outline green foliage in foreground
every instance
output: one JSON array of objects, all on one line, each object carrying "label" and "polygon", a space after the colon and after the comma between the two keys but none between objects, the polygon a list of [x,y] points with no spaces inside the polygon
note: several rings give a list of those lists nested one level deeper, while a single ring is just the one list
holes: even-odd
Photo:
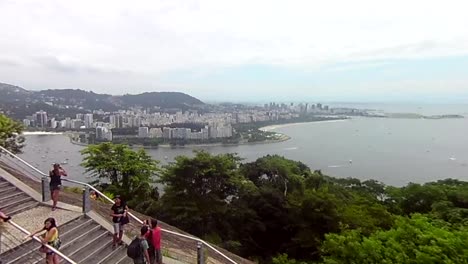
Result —
[{"label": "green foliage in foreground", "polygon": [[[468,183],[451,179],[419,185],[411,183],[401,188],[387,186],[374,180],[342,179],[325,176],[319,171],[312,171],[305,164],[275,155],[268,155],[251,162],[244,162],[235,154],[214,155],[203,151],[195,152],[194,157],[179,156],[173,163],[161,168],[143,150],[134,151],[125,146],[106,143],[95,146],[90,146],[83,151],[85,167],[96,176],[98,183],[106,192],[124,194],[131,199],[130,205],[141,212],[151,215],[240,255],[262,263],[286,264],[325,263],[465,263],[468,258]],[[157,189],[153,187],[152,177],[158,174],[165,194],[158,200]]]},{"label": "green foliage in foreground", "polygon": [[434,221],[427,217],[416,214],[410,218],[404,217],[399,217],[393,227],[389,230],[380,230],[368,236],[364,236],[357,230],[349,230],[339,234],[328,234],[322,248],[325,255],[323,263],[330,264],[346,263],[353,264],[377,263],[390,264],[397,263],[420,264],[456,264],[468,263],[468,231],[465,227],[461,228],[453,228],[445,222],[441,221]]},{"label": "green foliage in foreground", "polygon": [[20,153],[22,148],[23,148],[25,139],[21,134],[23,130],[23,125],[15,121],[0,113],[0,146],[1,146],[14,153]]}]

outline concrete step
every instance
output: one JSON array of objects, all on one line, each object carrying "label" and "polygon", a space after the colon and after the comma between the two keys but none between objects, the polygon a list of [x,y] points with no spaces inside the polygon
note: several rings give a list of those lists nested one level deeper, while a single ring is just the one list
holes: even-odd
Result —
[{"label": "concrete step", "polygon": [[28,197],[27,195],[21,192],[13,191],[9,192],[11,193],[2,193],[0,199],[0,204],[3,204],[8,202],[9,201],[19,199],[24,197]]},{"label": "concrete step", "polygon": [[[73,260],[78,263],[89,264],[95,264],[99,263],[103,264],[130,263],[134,262],[126,256],[126,245],[121,246],[116,249],[112,249],[112,241],[113,235],[91,219],[81,215],[80,217],[58,227],[60,237],[62,244],[60,251]],[[1,255],[2,264],[38,264],[44,262],[44,254],[38,255],[40,244],[34,241],[29,240],[21,245]],[[67,262],[61,259],[62,264]]]},{"label": "concrete step", "polygon": [[0,183],[0,207],[1,211],[8,215],[12,216],[34,207],[38,205],[38,204],[35,200],[24,193],[10,183],[1,178]]},{"label": "concrete step", "polygon": [[103,262],[97,262],[100,264],[115,264],[125,259],[129,259],[126,254],[127,248],[126,246],[121,246],[114,250],[111,255],[107,256],[106,258],[101,261]]},{"label": "concrete step", "polygon": [[21,202],[17,202],[13,203],[6,207],[3,207],[1,208],[2,212],[3,212],[8,215],[13,216],[22,212],[26,211],[39,205],[39,203],[33,199],[31,198],[30,198],[26,200],[21,200]]},{"label": "concrete step", "polygon": [[112,247],[110,241],[112,241],[112,236],[106,229],[101,235],[92,240],[88,240],[87,244],[81,248],[77,249],[75,253],[69,255],[71,258],[79,263],[94,263],[90,260],[93,258],[97,258],[101,259],[103,256],[98,253],[106,247]]},{"label": "concrete step", "polygon": [[113,254],[115,250],[113,249],[112,248],[112,236],[110,233],[110,240],[106,242],[104,242],[102,246],[101,246],[87,259],[85,260],[89,263],[101,263],[104,261]]},{"label": "concrete step", "polygon": [[0,198],[4,198],[3,197],[8,195],[12,193],[21,193],[17,188],[11,185],[7,185],[7,186],[0,187]]},{"label": "concrete step", "polygon": [[9,183],[3,180],[4,181],[0,181],[0,188],[1,188],[5,186],[9,185]]}]

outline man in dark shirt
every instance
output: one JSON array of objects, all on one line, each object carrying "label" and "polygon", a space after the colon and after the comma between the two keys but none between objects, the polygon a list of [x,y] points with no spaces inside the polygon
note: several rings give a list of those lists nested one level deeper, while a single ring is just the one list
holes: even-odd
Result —
[{"label": "man in dark shirt", "polygon": [[61,177],[63,176],[67,176],[67,175],[66,171],[57,163],[53,165],[53,170],[51,170],[49,174],[50,176],[50,187],[51,197],[53,201],[53,205],[52,210],[56,210],[56,208],[58,201],[60,191],[62,183],[61,181]]},{"label": "man in dark shirt", "polygon": [[137,238],[139,238],[141,253],[138,258],[134,259],[133,260],[134,264],[150,264],[151,262],[148,251],[149,247],[146,237],[149,228],[147,226],[143,226],[140,231],[140,236]]},{"label": "man in dark shirt", "polygon": [[124,202],[121,199],[120,195],[116,195],[118,196],[115,196],[115,203],[112,207],[111,210],[112,210],[111,214],[112,218],[114,231],[113,242],[113,248],[116,248],[117,245],[122,245],[122,238],[124,229],[124,225],[122,222],[123,218],[127,217],[127,214],[128,208]]}]

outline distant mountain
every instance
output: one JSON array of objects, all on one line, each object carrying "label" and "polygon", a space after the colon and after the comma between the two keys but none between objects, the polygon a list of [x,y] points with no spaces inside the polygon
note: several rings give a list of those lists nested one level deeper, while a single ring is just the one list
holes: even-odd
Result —
[{"label": "distant mountain", "polygon": [[32,94],[32,92],[30,92],[20,87],[4,83],[0,83],[0,102],[5,101],[19,101]]},{"label": "distant mountain", "polygon": [[115,111],[132,107],[156,108],[173,110],[178,109],[184,110],[201,107],[205,104],[198,99],[186,94],[177,92],[151,92],[133,95],[128,94],[121,96],[115,96],[107,94],[98,94],[91,91],[86,91],[78,89],[51,89],[39,91],[29,91],[20,87],[4,83],[0,83],[0,110],[17,119],[21,119],[40,110],[44,110],[54,116],[72,116],[76,113],[90,112],[94,110]]},{"label": "distant mountain", "polygon": [[191,106],[199,105],[203,105],[204,103],[198,99],[186,94],[178,92],[148,92],[143,94],[133,95],[128,94],[121,97],[122,102],[127,106],[139,105],[143,107],[148,107],[157,106],[161,108],[177,108],[184,109]]}]

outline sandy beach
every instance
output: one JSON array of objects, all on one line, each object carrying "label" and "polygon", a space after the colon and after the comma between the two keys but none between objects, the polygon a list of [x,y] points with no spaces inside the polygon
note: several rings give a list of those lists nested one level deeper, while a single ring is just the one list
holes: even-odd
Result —
[{"label": "sandy beach", "polygon": [[314,123],[330,123],[347,121],[347,119],[342,119],[340,120],[332,120],[318,121],[304,122],[292,123],[284,124],[272,125],[259,128],[259,130],[265,131],[269,131],[274,130],[280,128],[294,126],[307,124]]}]

